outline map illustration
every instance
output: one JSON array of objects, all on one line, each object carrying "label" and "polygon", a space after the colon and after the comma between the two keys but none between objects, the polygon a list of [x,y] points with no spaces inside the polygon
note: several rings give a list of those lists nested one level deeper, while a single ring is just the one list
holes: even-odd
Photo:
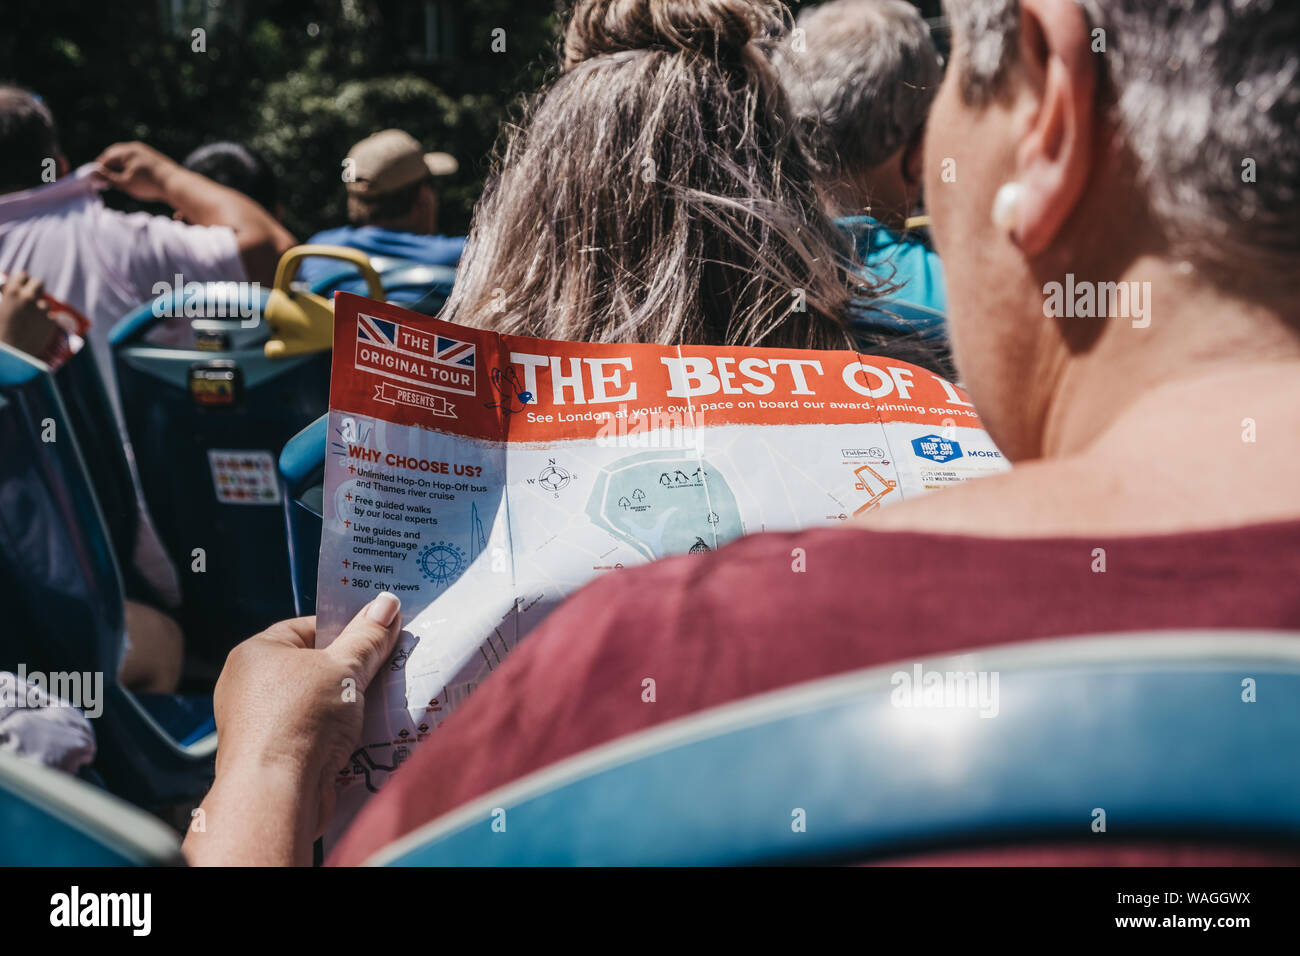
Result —
[{"label": "map illustration", "polygon": [[844,352],[547,341],[457,326],[344,293],[337,300],[316,604],[319,646],[324,646],[379,592],[401,597],[402,630],[395,649],[364,693],[365,717],[358,748],[335,771],[337,808],[325,842],[332,844],[369,799],[567,598],[605,573],[683,554],[705,569],[716,551],[743,535],[841,526],[899,502],[1007,468],[960,388],[926,370],[895,359]]},{"label": "map illustration", "polygon": [[648,560],[674,554],[712,550],[742,534],[744,530],[734,493],[717,470],[700,457],[684,452],[652,451],[619,459],[600,469],[585,512],[597,526],[633,546]]}]

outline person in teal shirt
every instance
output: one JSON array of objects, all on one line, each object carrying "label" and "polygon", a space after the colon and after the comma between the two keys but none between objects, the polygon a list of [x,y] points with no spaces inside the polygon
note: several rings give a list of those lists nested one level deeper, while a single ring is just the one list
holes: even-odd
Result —
[{"label": "person in teal shirt", "polygon": [[919,10],[905,0],[836,0],[803,10],[796,25],[802,30],[800,49],[783,43],[772,56],[821,170],[818,185],[821,198],[853,240],[855,268],[884,285],[878,297],[855,302],[852,318],[861,325],[935,339],[944,339],[946,300],[943,268],[924,231],[908,224],[921,199],[921,170],[925,121],[942,76],[941,59]]},{"label": "person in teal shirt", "polygon": [[892,228],[869,216],[850,216],[835,220],[838,226],[853,237],[855,261],[873,277],[886,282],[890,288],[877,305],[894,301],[916,305],[936,313],[935,324],[941,326],[947,309],[944,275],[941,259],[931,246],[928,235],[924,228]]}]

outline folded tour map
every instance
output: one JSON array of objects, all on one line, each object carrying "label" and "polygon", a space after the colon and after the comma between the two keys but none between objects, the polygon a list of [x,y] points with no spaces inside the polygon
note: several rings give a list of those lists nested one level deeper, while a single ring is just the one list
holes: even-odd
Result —
[{"label": "folded tour map", "polygon": [[332,833],[341,833],[365,800],[559,602],[599,574],[677,554],[708,554],[743,534],[834,525],[901,500],[1007,467],[959,387],[908,363],[844,351],[572,343],[511,336],[454,325],[361,297],[339,293],[335,304],[334,345],[318,588],[318,639],[323,647],[381,589],[402,598],[404,627],[397,650],[367,693],[363,743],[338,774],[339,800]]}]

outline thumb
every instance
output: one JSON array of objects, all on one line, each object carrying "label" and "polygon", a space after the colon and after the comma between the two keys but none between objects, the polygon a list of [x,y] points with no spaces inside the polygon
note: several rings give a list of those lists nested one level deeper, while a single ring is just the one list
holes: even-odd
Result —
[{"label": "thumb", "polygon": [[384,592],[363,608],[325,650],[355,675],[361,687],[367,687],[393,649],[400,629],[400,598],[389,592]]},{"label": "thumb", "polygon": [[30,300],[35,300],[39,298],[43,290],[43,279],[36,276],[30,276],[17,292],[21,297]]},{"label": "thumb", "polygon": [[105,168],[121,166],[131,152],[125,143],[114,143],[104,149],[94,162]]},{"label": "thumb", "polygon": [[102,166],[95,172],[94,177],[98,182],[110,187],[120,188],[130,180],[126,170],[122,168],[111,168],[107,166]]}]

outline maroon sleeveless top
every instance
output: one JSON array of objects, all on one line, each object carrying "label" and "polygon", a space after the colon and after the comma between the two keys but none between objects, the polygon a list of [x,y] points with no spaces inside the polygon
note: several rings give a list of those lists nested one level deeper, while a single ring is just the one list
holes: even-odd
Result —
[{"label": "maroon sleeveless top", "polygon": [[[360,814],[331,856],[330,864],[359,864],[381,847],[455,807],[541,767],[632,732],[740,698],[844,671],[936,654],[1017,641],[1125,630],[1220,627],[1300,630],[1300,520],[1213,531],[1142,537],[1014,539],[841,528],[743,537],[714,554],[675,557],[637,568],[608,572],[561,605],[414,755]],[[1154,864],[1232,862],[1216,850],[1176,847],[1115,847],[1112,862]],[[1024,862],[1071,863],[1074,849],[1028,851]],[[642,680],[655,679],[656,702],[642,702]],[[1093,571],[1095,548],[1105,548],[1105,572]],[[996,862],[1018,862],[1002,848]],[[1259,862],[1258,854],[1242,853],[1239,862]],[[1089,849],[1086,863],[1106,862]]]}]

